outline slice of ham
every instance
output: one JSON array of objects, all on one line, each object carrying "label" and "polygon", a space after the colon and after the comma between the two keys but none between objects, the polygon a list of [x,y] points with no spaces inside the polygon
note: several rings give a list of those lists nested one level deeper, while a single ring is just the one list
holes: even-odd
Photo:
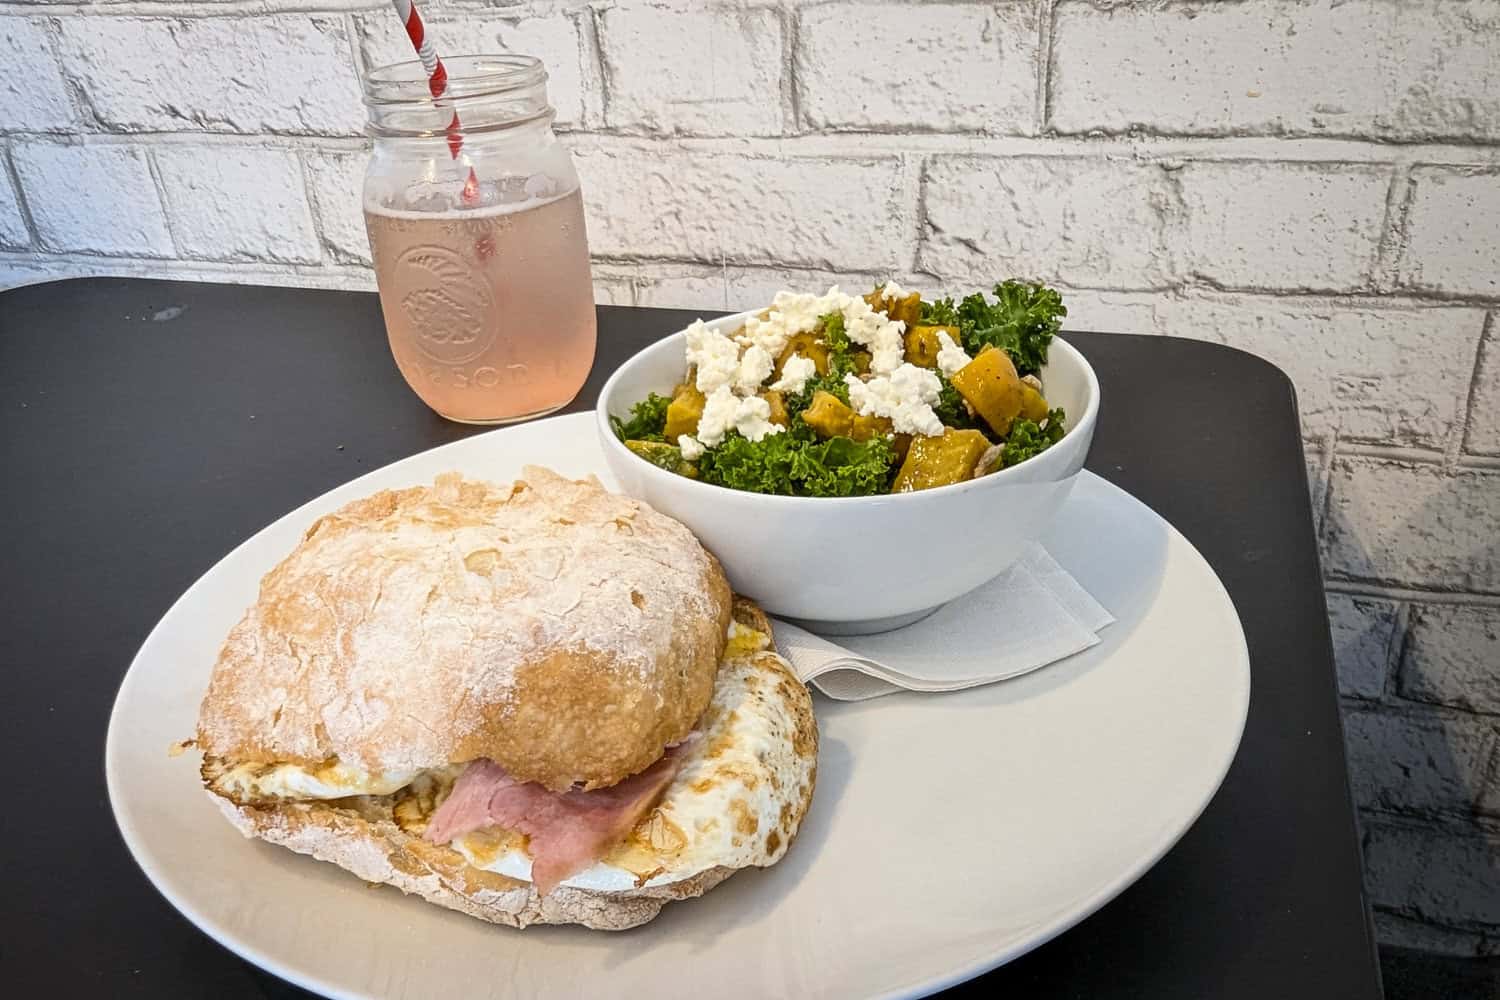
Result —
[{"label": "slice of ham", "polygon": [[644,817],[676,775],[683,762],[684,751],[697,739],[695,734],[666,751],[654,765],[608,788],[553,792],[538,784],[518,781],[489,759],[473,760],[460,775],[448,797],[430,818],[423,839],[443,845],[464,834],[493,826],[527,835],[532,862],[532,881],[542,895],[547,895],[562,881],[588,868],[612,848]]}]

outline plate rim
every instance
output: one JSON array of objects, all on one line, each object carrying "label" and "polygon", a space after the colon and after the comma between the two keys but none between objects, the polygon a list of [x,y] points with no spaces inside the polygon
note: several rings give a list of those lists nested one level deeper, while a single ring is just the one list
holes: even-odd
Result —
[{"label": "plate rim", "polygon": [[[337,492],[347,490],[402,463],[462,446],[516,428],[571,421],[588,425],[590,432],[597,419],[594,409],[545,418],[462,438],[399,458],[332,487],[271,520],[216,559],[165,610],[134,653],[112,701],[104,748],[106,788],[115,827],[137,867],[156,891],[198,931],[233,954],[263,970],[308,991],[337,1000],[371,1000],[372,994],[349,991],[306,974],[215,925],[216,921],[169,887],[164,874],[144,856],[145,836],[122,816],[121,802],[126,796],[117,762],[123,699],[128,688],[139,679],[136,670],[142,655],[174,612],[223,564],[278,525]],[[1019,941],[941,975],[874,994],[879,1000],[928,996],[986,974],[1046,944],[1099,911],[1147,873],[1187,834],[1218,794],[1242,746],[1252,686],[1249,651],[1239,611],[1218,573],[1193,543],[1169,521],[1131,493],[1085,468],[1079,472],[1161,523],[1170,535],[1203,567],[1230,613],[1234,624],[1235,732],[1214,768],[1216,777],[1192,814],[1169,826],[1160,841],[1108,883],[1040,925],[1039,930]]]}]

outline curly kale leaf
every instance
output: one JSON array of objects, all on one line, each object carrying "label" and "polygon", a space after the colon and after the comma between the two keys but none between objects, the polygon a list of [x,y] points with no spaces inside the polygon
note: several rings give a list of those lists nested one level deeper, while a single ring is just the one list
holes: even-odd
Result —
[{"label": "curly kale leaf", "polygon": [[630,421],[622,421],[619,417],[610,416],[610,424],[616,435],[623,441],[629,440],[663,442],[667,408],[672,400],[652,392],[648,397],[632,407]]},{"label": "curly kale leaf", "polygon": [[856,372],[859,366],[855,356],[859,350],[849,338],[842,313],[834,312],[821,317],[819,321],[823,341],[828,351],[828,375],[840,382],[845,374]]},{"label": "curly kale leaf", "polygon": [[826,375],[815,375],[807,380],[801,392],[786,397],[785,402],[789,414],[793,417],[792,424],[801,424],[794,418],[810,405],[814,394],[820,390],[831,393],[847,405],[849,404],[849,389],[842,375],[836,375],[831,372]]},{"label": "curly kale leaf", "polygon": [[955,326],[959,325],[959,315],[952,298],[944,298],[933,301],[923,300],[921,304],[921,315],[922,323],[928,325],[934,325]]},{"label": "curly kale leaf", "polygon": [[896,454],[889,440],[881,436],[861,443],[842,436],[819,441],[800,420],[793,420],[796,429],[768,436],[755,443],[733,432],[718,446],[707,451],[698,463],[703,481],[739,490],[761,493],[818,497],[842,497],[878,494],[887,491]]},{"label": "curly kale leaf", "polygon": [[990,303],[982,292],[965,297],[954,311],[964,347],[973,356],[987,347],[994,346],[1006,351],[1021,375],[1034,374],[1045,364],[1049,345],[1067,312],[1057,291],[1038,283],[1004,281],[994,287],[996,302]]},{"label": "curly kale leaf", "polygon": [[1015,421],[1001,452],[1001,466],[1006,469],[1042,452],[1063,438],[1065,433],[1065,414],[1061,407],[1050,411],[1040,424],[1022,418]]}]

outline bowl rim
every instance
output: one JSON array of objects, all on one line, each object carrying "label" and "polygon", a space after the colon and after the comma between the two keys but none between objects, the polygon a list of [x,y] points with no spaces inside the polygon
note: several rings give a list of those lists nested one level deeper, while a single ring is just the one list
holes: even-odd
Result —
[{"label": "bowl rim", "polygon": [[[1056,446],[1008,468],[974,479],[924,490],[846,497],[804,497],[743,491],[690,479],[656,466],[630,451],[616,435],[609,421],[608,404],[624,374],[667,341],[684,335],[684,328],[665,335],[640,349],[619,365],[601,387],[595,407],[596,428],[606,448],[639,464],[649,476],[669,477],[674,484],[696,490],[709,491],[716,496],[728,495],[789,505],[848,506],[911,502],[994,487],[1015,481],[1017,472],[1053,458]],[[1084,411],[1077,423],[1066,431],[1062,444],[1075,435],[1091,437],[1100,403],[1100,389],[1096,373],[1085,355],[1061,336],[1054,336],[1048,350],[1061,346],[1078,364],[1083,372],[1087,393]],[[762,309],[750,309],[704,321],[710,324],[729,324],[760,312]]]}]

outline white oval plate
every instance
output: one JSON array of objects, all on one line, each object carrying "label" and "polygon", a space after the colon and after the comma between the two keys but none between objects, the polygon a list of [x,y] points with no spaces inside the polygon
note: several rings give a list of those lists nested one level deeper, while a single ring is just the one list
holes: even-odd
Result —
[{"label": "white oval plate", "polygon": [[738,996],[852,997],[921,995],[969,978],[1034,948],[1089,915],[1139,877],[1177,841],[1215,793],[1237,749],[1249,700],[1248,656],[1237,614],[1216,575],[1187,541],[1146,506],[1086,472],[1045,540],[1052,554],[1118,618],[1098,646],[1042,671],[955,695],[899,694],[857,704],[816,699],[822,742],[816,795],[800,836],[781,865],[740,873],[699,900],[670,904],[654,923],[618,934],[542,926],[521,932],[489,925],[358,880],[340,869],[237,834],[202,793],[194,753],[169,758],[168,744],[192,735],[199,701],[224,634],[256,595],[259,578],[290,550],[315,517],[377,489],[422,484],[446,469],[504,482],[530,462],[608,481],[591,414],[576,414],[468,438],[374,471],[290,513],[239,546],[187,590],[148,637],[121,684],[108,731],[106,766],[110,798],[124,839],[145,873],[174,906],[210,936],[256,965],[311,990],[337,997],[419,998],[564,996],[701,997],[706,989]]}]

